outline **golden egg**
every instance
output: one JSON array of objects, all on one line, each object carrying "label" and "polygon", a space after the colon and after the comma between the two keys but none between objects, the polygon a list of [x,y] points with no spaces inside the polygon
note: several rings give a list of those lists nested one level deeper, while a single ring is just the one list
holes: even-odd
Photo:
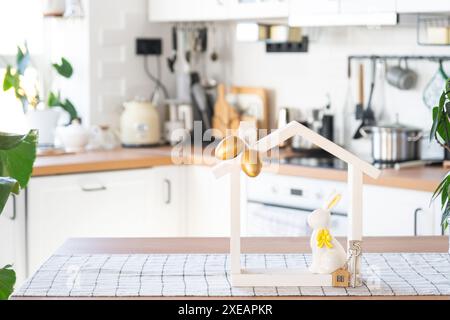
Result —
[{"label": "golden egg", "polygon": [[244,172],[250,177],[254,177],[258,176],[261,171],[262,167],[262,162],[259,154],[256,150],[246,149],[243,154],[241,158],[241,167]]},{"label": "golden egg", "polygon": [[241,153],[244,147],[244,143],[239,137],[235,136],[228,136],[222,140],[216,148],[215,151],[215,156],[220,160],[227,160],[235,158],[237,155]]}]

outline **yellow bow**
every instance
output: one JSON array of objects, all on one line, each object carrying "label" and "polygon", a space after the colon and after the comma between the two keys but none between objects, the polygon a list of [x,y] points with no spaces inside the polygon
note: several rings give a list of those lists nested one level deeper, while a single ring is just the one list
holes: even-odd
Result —
[{"label": "yellow bow", "polygon": [[328,229],[320,229],[317,235],[317,245],[320,249],[321,248],[325,245],[328,248],[333,248],[333,246],[331,243],[332,237],[330,234]]}]

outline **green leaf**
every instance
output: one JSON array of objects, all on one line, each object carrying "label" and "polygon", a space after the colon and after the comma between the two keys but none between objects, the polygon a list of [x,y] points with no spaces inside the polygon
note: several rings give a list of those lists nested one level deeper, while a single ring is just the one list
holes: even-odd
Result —
[{"label": "green leaf", "polygon": [[69,113],[71,121],[77,118],[78,118],[78,114],[74,106],[70,100],[69,99],[65,99],[64,103],[62,104],[61,105],[62,108]]},{"label": "green leaf", "polygon": [[447,98],[448,99],[450,100],[450,77],[447,81],[445,89]]},{"label": "green leaf", "polygon": [[61,100],[60,93],[56,94],[52,92],[51,91],[48,97],[47,103],[49,107],[60,107],[68,113],[70,117],[70,121],[79,117],[76,109],[72,102],[68,99],[65,99],[63,103]]},{"label": "green leaf", "polygon": [[443,186],[441,192],[441,207],[443,210],[445,206],[448,199],[449,191],[450,180],[448,177],[444,179],[446,181]]},{"label": "green leaf", "polygon": [[7,150],[13,148],[17,146],[25,139],[26,135],[15,134],[0,132],[0,150]]},{"label": "green leaf", "polygon": [[23,75],[30,62],[30,54],[26,43],[25,42],[23,50],[20,46],[17,47],[18,51],[17,50],[16,60],[17,64],[18,74]]},{"label": "green leaf", "polygon": [[54,107],[61,106],[62,102],[60,100],[60,93],[56,94],[54,92],[50,92],[47,101],[47,105],[50,107]]},{"label": "green leaf", "polygon": [[18,182],[21,188],[25,188],[28,182],[32,172],[34,162],[36,157],[37,135],[37,130],[30,130],[26,137],[22,140],[20,144],[13,148],[6,150],[0,150],[0,176],[13,178]]},{"label": "green leaf", "polygon": [[59,64],[55,63],[53,64],[52,65],[58,73],[62,76],[66,78],[70,78],[71,77],[73,73],[73,69],[72,66],[69,61],[62,57],[61,59],[61,63]]},{"label": "green leaf", "polygon": [[0,269],[0,300],[4,300],[8,299],[11,294],[12,294],[16,280],[16,276],[15,272],[10,268],[12,268],[11,264],[6,266]]},{"label": "green leaf", "polygon": [[13,88],[17,91],[20,87],[20,78],[18,73],[14,73],[13,75],[12,68],[10,65],[8,65],[6,70],[3,82],[3,90],[6,91],[12,88]]},{"label": "green leaf", "polygon": [[432,200],[433,200],[438,196],[440,195],[438,194],[441,194],[443,186],[446,182],[447,178],[444,178],[440,183],[434,192],[432,196]]},{"label": "green leaf", "polygon": [[448,228],[448,220],[450,217],[450,202],[448,202],[443,213],[442,214],[441,224],[444,230]]},{"label": "green leaf", "polygon": [[432,127],[430,131],[430,142],[436,135],[445,142],[447,139],[447,132],[448,132],[450,136],[450,122],[445,110],[446,109],[444,109],[437,106],[432,109],[433,118],[433,123]]},{"label": "green leaf", "polygon": [[0,216],[8,199],[11,193],[13,193],[18,194],[19,190],[19,186],[18,182],[14,179],[6,177],[0,177]]}]

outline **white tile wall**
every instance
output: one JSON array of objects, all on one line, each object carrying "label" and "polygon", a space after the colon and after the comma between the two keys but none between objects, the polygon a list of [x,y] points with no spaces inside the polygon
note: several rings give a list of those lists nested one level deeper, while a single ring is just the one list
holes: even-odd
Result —
[{"label": "white tile wall", "polygon": [[[450,55],[450,47],[424,47],[416,45],[416,33],[413,25],[377,28],[352,27],[324,28],[315,31],[308,53],[290,53],[266,54],[263,43],[237,43],[234,39],[234,24],[221,24],[218,29],[216,41],[220,57],[219,62],[208,62],[206,70],[198,70],[202,73],[230,84],[265,87],[270,91],[271,113],[275,121],[277,108],[285,106],[293,107],[304,111],[323,104],[327,93],[331,96],[332,106],[338,115],[342,110],[347,87],[346,72],[347,56],[353,54],[443,54]],[[139,36],[162,37],[164,49],[163,68],[163,80],[169,88],[170,92],[174,93],[175,77],[167,71],[165,58],[171,53],[170,26],[162,24],[151,24],[147,22],[147,0],[96,0],[85,2],[87,17],[87,30],[82,31],[84,36],[80,41],[87,41],[88,62],[80,59],[88,75],[82,78],[84,88],[79,88],[81,105],[90,123],[106,123],[117,125],[122,102],[137,96],[149,96],[153,86],[144,73],[142,57],[134,56],[134,39]],[[385,85],[385,105],[391,119],[398,113],[402,122],[429,130],[430,122],[429,110],[422,104],[422,90],[438,67],[434,64],[427,62],[415,62],[411,61],[408,66],[419,73],[419,79],[416,89],[403,91]],[[356,98],[356,79],[352,79],[353,91]],[[445,67],[450,74],[450,62]]]}]

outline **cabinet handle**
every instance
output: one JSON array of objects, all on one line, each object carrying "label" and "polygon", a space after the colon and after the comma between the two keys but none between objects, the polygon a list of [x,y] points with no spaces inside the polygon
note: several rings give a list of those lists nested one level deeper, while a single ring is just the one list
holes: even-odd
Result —
[{"label": "cabinet handle", "polygon": [[15,220],[17,216],[17,209],[16,196],[14,195],[12,195],[13,206],[13,210],[12,214],[9,218],[11,219],[9,220]]},{"label": "cabinet handle", "polygon": [[422,211],[424,210],[421,208],[417,208],[414,212],[414,236],[417,236],[418,234],[417,230],[418,218],[418,214]]},{"label": "cabinet handle", "polygon": [[164,179],[164,183],[166,184],[166,192],[167,190],[165,204],[170,204],[171,200],[171,183],[169,179]]},{"label": "cabinet handle", "polygon": [[90,192],[103,191],[107,189],[106,186],[100,185],[102,186],[92,187],[81,187],[82,191],[86,192]]}]

